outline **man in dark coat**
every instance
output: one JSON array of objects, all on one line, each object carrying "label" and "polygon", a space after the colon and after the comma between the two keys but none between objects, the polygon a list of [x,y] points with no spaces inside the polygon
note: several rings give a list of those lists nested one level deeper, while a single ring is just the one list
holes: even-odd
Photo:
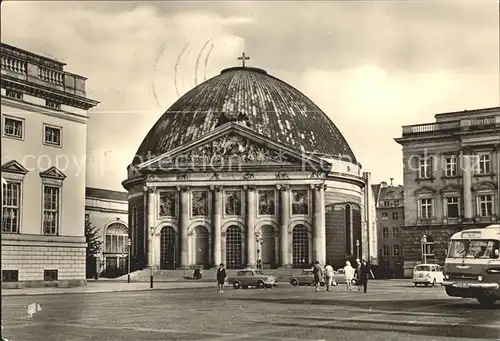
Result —
[{"label": "man in dark coat", "polygon": [[223,293],[224,286],[226,278],[226,271],[223,263],[221,263],[217,271],[217,276],[216,274],[217,279],[218,289],[218,293]]},{"label": "man in dark coat", "polygon": [[369,266],[366,261],[367,260],[362,260],[359,273],[359,277],[360,283],[363,288],[364,293],[368,292],[367,291],[367,285],[368,279],[371,273],[371,270]]}]

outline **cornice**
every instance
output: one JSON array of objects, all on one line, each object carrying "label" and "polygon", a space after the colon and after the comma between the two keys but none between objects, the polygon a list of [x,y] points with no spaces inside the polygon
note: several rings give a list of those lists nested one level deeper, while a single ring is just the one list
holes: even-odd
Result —
[{"label": "cornice", "polygon": [[53,99],[63,104],[86,110],[87,110],[99,104],[99,102],[91,99],[73,94],[60,91],[40,84],[32,83],[28,81],[20,81],[17,79],[6,75],[2,75],[1,83],[1,87],[21,90],[26,94],[47,99]]},{"label": "cornice", "polygon": [[65,111],[51,109],[47,107],[23,101],[21,102],[10,98],[2,97],[2,105],[10,106],[11,107],[26,111],[26,110],[35,112],[41,114],[51,116],[62,119],[74,122],[86,124],[88,119],[88,117],[84,115],[81,115]]},{"label": "cornice", "polygon": [[128,210],[113,209],[98,207],[86,205],[85,208],[86,211],[93,211],[107,213],[126,214],[128,214]]}]

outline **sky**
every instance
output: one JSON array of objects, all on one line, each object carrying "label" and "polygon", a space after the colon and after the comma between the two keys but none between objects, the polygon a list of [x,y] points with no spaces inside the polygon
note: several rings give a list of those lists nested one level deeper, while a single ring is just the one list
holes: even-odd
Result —
[{"label": "sky", "polygon": [[236,58],[244,51],[251,58],[246,65],[261,68],[297,88],[317,104],[332,120],[344,135],[365,171],[371,172],[373,182],[387,181],[392,177],[397,185],[402,183],[402,151],[393,138],[401,136],[401,125],[433,122],[436,113],[500,106],[499,69],[499,1],[450,1],[349,1],[205,2],[61,1],[2,1],[1,14],[1,41],[68,63],[65,70],[87,77],[87,96],[101,103],[89,113],[87,156],[87,186],[123,190],[121,183],[126,177],[126,168],[149,129],[172,103],[197,84],[220,73],[223,68],[240,65]]}]

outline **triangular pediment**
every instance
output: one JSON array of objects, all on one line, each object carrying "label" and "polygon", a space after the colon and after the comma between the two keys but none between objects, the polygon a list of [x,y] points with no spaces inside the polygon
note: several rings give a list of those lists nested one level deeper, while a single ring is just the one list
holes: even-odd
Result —
[{"label": "triangular pediment", "polygon": [[423,186],[413,192],[416,194],[421,194],[432,193],[436,193],[436,190],[434,188],[427,186]]},{"label": "triangular pediment", "polygon": [[43,172],[40,172],[40,177],[45,178],[49,178],[53,179],[64,180],[66,177],[66,175],[61,171],[54,166],[52,167]]},{"label": "triangular pediment", "polygon": [[458,191],[461,190],[462,187],[459,185],[450,184],[444,187],[440,190],[441,193],[446,192]]},{"label": "triangular pediment", "polygon": [[12,173],[24,175],[28,173],[30,171],[21,164],[15,160],[12,160],[7,162],[1,166],[1,171],[7,173]]},{"label": "triangular pediment", "polygon": [[315,156],[306,154],[274,141],[253,131],[247,127],[234,123],[227,123],[208,134],[198,139],[139,165],[138,169],[157,170],[199,169],[212,167],[222,169],[228,167],[235,170],[240,170],[246,167],[258,166],[262,167],[269,166],[301,166],[305,170],[329,171],[331,164]]}]

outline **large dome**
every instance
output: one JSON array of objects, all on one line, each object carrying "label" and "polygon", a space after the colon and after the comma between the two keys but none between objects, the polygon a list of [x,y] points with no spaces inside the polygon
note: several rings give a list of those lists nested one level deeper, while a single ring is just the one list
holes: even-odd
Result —
[{"label": "large dome", "polygon": [[319,153],[326,156],[341,158],[356,163],[355,157],[348,143],[333,122],[308,98],[295,88],[257,68],[247,67],[233,67],[222,71],[220,75],[214,77],[193,88],[173,104],[160,118],[145,137],[136,154],[139,160],[162,154],[199,138],[215,129],[221,113],[243,114],[247,115],[251,129],[278,142],[282,143],[299,151]]}]

